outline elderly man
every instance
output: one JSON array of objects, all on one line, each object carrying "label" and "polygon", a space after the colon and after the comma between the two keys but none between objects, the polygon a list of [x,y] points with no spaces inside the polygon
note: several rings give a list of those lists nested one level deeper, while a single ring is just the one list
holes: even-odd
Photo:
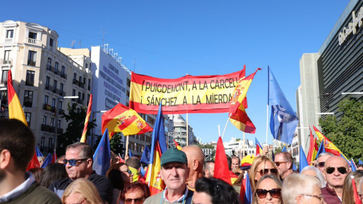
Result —
[{"label": "elderly man", "polygon": [[282,198],[284,204],[323,204],[324,202],[322,196],[321,197],[320,183],[318,179],[314,177],[309,175],[297,174],[294,173],[286,177],[283,183],[282,190]]},{"label": "elderly man", "polygon": [[166,186],[165,190],[160,193],[154,195],[145,200],[144,204],[152,204],[156,203],[165,204],[177,203],[190,204],[192,200],[193,192],[187,189],[186,180],[188,176],[189,170],[187,166],[187,158],[186,154],[182,151],[172,148],[174,149],[169,149],[165,152],[163,154],[161,158],[161,164],[160,177],[164,182]]},{"label": "elderly man", "polygon": [[28,164],[35,152],[35,139],[33,134],[30,129],[21,122],[21,121],[13,119],[0,119],[0,203],[14,203],[49,204],[53,203],[57,204],[61,202],[57,195],[43,187],[39,186],[31,174],[26,173],[26,169]]},{"label": "elderly man", "polygon": [[186,154],[188,162],[189,174],[187,180],[187,185],[189,189],[190,190],[194,191],[195,189],[195,183],[197,179],[202,177],[203,175],[204,155],[200,147],[196,145],[189,145],[191,146],[186,146],[181,150]]},{"label": "elderly man", "polygon": [[322,194],[324,198],[325,201],[330,204],[340,204],[342,199],[343,187],[344,181],[346,177],[350,170],[347,162],[344,158],[337,156],[331,156],[325,163],[325,168],[324,173],[327,183],[326,187],[322,189]]},{"label": "elderly man", "polygon": [[293,164],[293,162],[291,154],[287,152],[281,152],[275,155],[275,161],[274,161],[278,169],[279,174],[282,180],[286,178],[289,175],[293,173],[293,168],[292,170]]},{"label": "elderly man", "polygon": [[68,178],[58,181],[52,184],[49,189],[53,191],[60,197],[62,196],[66,187],[74,180],[81,178],[85,178],[91,181],[96,187],[102,199],[106,202],[110,203],[112,202],[113,192],[112,184],[109,181],[105,176],[98,175],[94,172],[92,168],[93,163],[92,154],[93,156],[92,150],[90,146],[84,143],[75,143],[67,146],[66,151],[64,162],[65,166],[68,176]]},{"label": "elderly man", "polygon": [[324,153],[319,154],[317,159],[315,165],[322,173],[324,173],[325,165],[326,159],[327,161],[329,157],[334,156],[334,155],[328,152],[324,152]]}]

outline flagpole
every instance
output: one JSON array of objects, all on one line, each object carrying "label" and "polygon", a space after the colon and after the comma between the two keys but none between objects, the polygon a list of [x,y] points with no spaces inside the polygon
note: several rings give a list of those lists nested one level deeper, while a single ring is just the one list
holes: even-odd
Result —
[{"label": "flagpole", "polygon": [[227,127],[229,118],[230,117],[229,115],[226,121],[226,122],[222,135],[221,134],[222,138],[223,138]]},{"label": "flagpole", "polygon": [[125,156],[124,157],[126,161],[126,156],[128,156],[129,140],[129,137],[131,136],[126,136],[126,147]]},{"label": "flagpole", "polygon": [[188,117],[188,113],[186,113],[186,146],[190,145],[189,144],[189,132]]}]

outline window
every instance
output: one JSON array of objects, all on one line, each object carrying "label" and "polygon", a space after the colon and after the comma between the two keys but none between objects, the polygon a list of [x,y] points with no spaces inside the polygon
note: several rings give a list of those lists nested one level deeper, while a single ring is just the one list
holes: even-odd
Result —
[{"label": "window", "polygon": [[42,124],[45,125],[47,124],[47,116],[45,115],[44,114]]},{"label": "window", "polygon": [[13,38],[14,30],[12,29],[8,30],[6,32],[6,38],[9,38],[7,39],[12,38]]},{"label": "window", "polygon": [[43,150],[44,149],[45,141],[45,137],[43,137],[41,138],[40,149]]},{"label": "window", "polygon": [[53,90],[56,91],[57,87],[57,80],[54,80],[53,85]]},{"label": "window", "polygon": [[51,37],[49,41],[49,46],[53,47],[53,43],[54,41]]},{"label": "window", "polygon": [[65,73],[65,66],[62,66],[61,69],[61,74],[64,75]]},{"label": "window", "polygon": [[61,128],[61,120],[58,120],[57,124],[57,128]]},{"label": "window", "polygon": [[50,77],[48,76],[46,76],[46,84],[45,82],[46,89],[49,89],[50,85]]},{"label": "window", "polygon": [[82,81],[82,77],[80,75],[79,77],[79,83],[83,82]]},{"label": "window", "polygon": [[77,80],[77,74],[75,72],[74,75],[73,79],[76,80]]},{"label": "window", "polygon": [[60,99],[58,102],[58,109],[61,110],[62,108],[62,101]]},{"label": "window", "polygon": [[50,122],[50,126],[53,127],[55,127],[55,119],[53,118],[51,118]]},{"label": "window", "polygon": [[33,93],[33,91],[25,90],[24,91],[24,104],[22,104],[26,107],[32,107]]},{"label": "window", "polygon": [[91,79],[88,79],[88,90],[91,90]]},{"label": "window", "polygon": [[36,64],[36,53],[37,55],[36,51],[29,51],[28,56],[28,60],[27,65],[31,66],[35,66]]},{"label": "window", "polygon": [[55,62],[55,67],[54,68],[55,72],[58,72],[59,68],[58,70],[59,64],[58,62]]},{"label": "window", "polygon": [[51,106],[54,107],[56,106],[56,99],[54,98],[52,98],[52,101]]},{"label": "window", "polygon": [[50,58],[48,58],[47,61],[47,70],[51,70],[52,59]]},{"label": "window", "polygon": [[54,146],[53,139],[54,138],[48,138],[48,147],[49,149],[53,147]]},{"label": "window", "polygon": [[37,33],[33,32],[29,32],[28,38],[33,39],[37,39]]},{"label": "window", "polygon": [[46,94],[44,97],[44,104],[48,104],[49,98],[48,94],[47,96]]},{"label": "window", "polygon": [[34,81],[35,71],[33,71],[27,70],[26,75],[26,85],[30,86],[34,86]]},{"label": "window", "polygon": [[2,83],[4,83],[2,84],[7,83],[8,74],[8,70],[2,70],[1,84]]},{"label": "window", "polygon": [[24,112],[26,120],[28,124],[29,127],[31,123],[31,113],[29,112]]},{"label": "window", "polygon": [[4,53],[4,58],[3,63],[5,64],[9,64],[10,62],[10,50],[5,50]]},{"label": "window", "polygon": [[76,90],[74,88],[72,91],[72,96],[75,96],[76,94]]},{"label": "window", "polygon": [[60,91],[63,92],[64,86],[64,84],[62,83],[60,83]]}]

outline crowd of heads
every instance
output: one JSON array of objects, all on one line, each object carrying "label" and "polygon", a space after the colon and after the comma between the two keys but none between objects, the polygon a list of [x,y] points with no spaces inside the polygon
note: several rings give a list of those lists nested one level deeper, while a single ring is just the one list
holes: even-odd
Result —
[{"label": "crowd of heads", "polygon": [[[76,143],[68,145],[64,156],[58,158],[57,162],[49,165],[45,168],[34,168],[26,172],[28,164],[34,154],[35,139],[30,129],[17,120],[0,120],[0,202],[2,202],[2,196],[6,195],[23,182],[33,182],[54,192],[59,201],[53,203],[82,203],[86,204],[107,203],[127,204],[156,203],[177,203],[212,204],[227,203],[236,204],[241,203],[240,189],[242,185],[249,183],[252,194],[251,202],[255,204],[280,203],[288,204],[303,203],[315,204],[328,203],[338,203],[351,204],[356,203],[354,199],[354,185],[361,201],[363,197],[363,170],[360,166],[353,172],[345,158],[328,153],[321,153],[313,164],[302,169],[298,172],[293,167],[294,161],[290,153],[284,152],[276,154],[274,160],[265,155],[257,156],[247,168],[241,164],[241,158],[235,154],[228,158],[229,175],[235,179],[228,182],[215,178],[215,169],[217,164],[212,160],[205,161],[205,156],[200,147],[195,145],[187,146],[180,150],[170,148],[162,154],[160,164],[160,177],[155,181],[166,189],[160,194],[154,194],[154,188],[146,184],[145,177],[140,174],[147,166],[142,164],[137,156],[123,159],[118,155],[112,153],[110,168],[105,176],[97,175],[93,169],[93,152],[91,147],[84,143]],[[15,199],[10,196],[4,199]],[[49,192],[43,189],[45,195]]]}]

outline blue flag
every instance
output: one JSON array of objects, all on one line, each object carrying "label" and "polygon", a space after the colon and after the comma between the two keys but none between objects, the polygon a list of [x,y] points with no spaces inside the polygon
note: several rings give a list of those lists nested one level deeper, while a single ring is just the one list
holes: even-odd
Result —
[{"label": "blue flag", "polygon": [[363,165],[363,163],[359,158],[358,165]]},{"label": "blue flag", "polygon": [[279,85],[269,67],[268,68],[268,105],[271,107],[270,126],[271,133],[274,138],[288,144],[291,144],[293,139],[296,128],[298,124],[298,119],[295,112],[294,112],[289,103],[285,97]]},{"label": "blue flag", "polygon": [[[252,202],[252,190],[249,177],[249,176],[248,172],[247,175],[245,179],[243,181],[243,187],[242,185],[240,194],[242,203],[247,204],[251,204]],[[245,192],[242,192],[243,191]]]},{"label": "blue flag", "polygon": [[43,155],[37,145],[36,148],[36,153],[37,157],[43,157]]},{"label": "blue flag", "polygon": [[108,129],[106,129],[101,139],[93,156],[93,168],[96,172],[97,174],[101,175],[105,175],[110,166],[110,161],[111,157],[110,148],[109,138]]},{"label": "blue flag", "polygon": [[[152,135],[151,152],[150,155],[154,155],[156,147],[156,145],[159,145],[161,152],[161,154],[167,150],[166,140],[165,138],[165,134],[164,119],[162,113],[162,105],[161,102],[159,108],[158,112],[154,126],[153,130]],[[153,156],[150,156],[149,164],[151,164],[155,161],[153,161]]]},{"label": "blue flag", "polygon": [[287,149],[285,145],[281,151],[282,152],[287,152]]},{"label": "blue flag", "polygon": [[143,153],[141,157],[140,162],[144,164],[149,164],[150,158],[150,150],[149,146],[147,146],[145,145]]},{"label": "blue flag", "polygon": [[300,151],[299,152],[299,171],[301,172],[304,167],[309,166],[306,156],[301,145],[299,147]]},{"label": "blue flag", "polygon": [[350,162],[349,160],[350,167],[351,165],[351,169],[354,173],[356,170],[356,166],[353,159],[352,158]]},{"label": "blue flag", "polygon": [[129,149],[128,152],[129,157],[130,159],[133,155],[131,149]]},{"label": "blue flag", "polygon": [[325,146],[324,145],[325,141],[323,139],[318,150],[315,160],[317,160],[317,159],[319,155],[319,154],[327,152],[325,150]]},{"label": "blue flag", "polygon": [[50,164],[51,164],[52,160],[52,154],[50,153],[49,152],[46,158],[45,158],[41,166],[41,168],[44,168]]}]

